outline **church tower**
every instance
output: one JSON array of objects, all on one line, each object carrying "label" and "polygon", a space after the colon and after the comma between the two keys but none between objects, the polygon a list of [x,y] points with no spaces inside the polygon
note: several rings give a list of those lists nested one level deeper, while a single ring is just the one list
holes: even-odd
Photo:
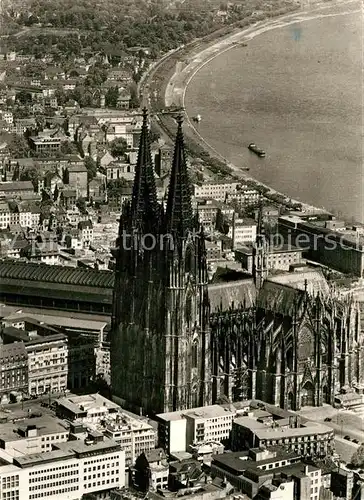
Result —
[{"label": "church tower", "polygon": [[207,289],[208,282],[204,235],[192,210],[191,199],[182,128],[182,119],[178,119],[178,124],[166,211],[157,202],[154,173],[150,150],[147,113],[144,109],[138,159],[131,202],[123,207],[120,223],[116,263],[111,342],[111,382],[113,394],[135,411],[154,413],[180,410],[211,403],[209,305]]},{"label": "church tower", "polygon": [[256,240],[253,246],[253,276],[256,288],[260,290],[262,286],[268,275],[268,264],[269,248],[267,240],[264,233],[263,218],[263,205],[261,201],[260,203],[259,212],[258,216],[257,233]]}]

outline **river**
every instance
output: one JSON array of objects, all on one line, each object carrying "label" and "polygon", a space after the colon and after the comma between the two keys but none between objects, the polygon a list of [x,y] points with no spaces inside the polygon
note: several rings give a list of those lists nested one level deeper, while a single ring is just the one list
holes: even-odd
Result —
[{"label": "river", "polygon": [[[219,55],[199,71],[188,86],[185,103],[189,116],[201,114],[203,121],[196,127],[203,138],[231,162],[249,168],[253,177],[294,198],[332,211],[339,216],[364,222],[363,111],[363,37],[363,17],[357,10],[360,4],[354,3],[349,7],[356,12],[304,21],[260,34],[249,41],[247,47],[239,46]],[[265,159],[258,158],[247,149],[249,142],[254,142],[268,153]]]}]

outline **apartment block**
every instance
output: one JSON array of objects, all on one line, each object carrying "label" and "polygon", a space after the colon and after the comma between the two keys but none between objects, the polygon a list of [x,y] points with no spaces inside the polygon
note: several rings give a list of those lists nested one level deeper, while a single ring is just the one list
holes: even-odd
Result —
[{"label": "apartment block", "polygon": [[231,411],[227,408],[217,405],[212,405],[179,412],[172,412],[157,415],[159,443],[161,447],[170,453],[182,451],[186,451],[190,445],[200,444],[213,441],[224,442],[229,439],[233,420],[237,411]]},{"label": "apartment block", "polygon": [[67,364],[68,352],[67,337],[62,334],[56,334],[43,337],[38,336],[25,343],[26,350],[28,355],[28,364],[29,368],[28,379],[28,390],[29,394],[39,395],[49,392],[63,392],[67,388],[67,384],[68,362]]},{"label": "apartment block", "polygon": [[237,192],[237,188],[240,184],[236,182],[228,182],[230,183],[222,182],[206,182],[202,184],[193,184],[192,188],[192,192],[193,196],[197,198],[214,199],[214,200],[224,202],[228,194],[233,194]]},{"label": "apartment block", "polygon": [[232,451],[239,451],[251,448],[278,446],[283,446],[293,451],[302,456],[323,457],[328,456],[333,448],[334,433],[332,429],[322,424],[309,421],[305,423],[300,423],[299,419],[294,416],[276,421],[266,420],[263,418],[254,418],[250,416],[243,416],[235,419],[232,425]]},{"label": "apartment block", "polygon": [[79,423],[87,424],[97,431],[118,443],[125,452],[125,462],[128,467],[132,464],[141,453],[150,451],[156,447],[157,434],[155,430],[148,422],[145,418],[139,418],[122,410],[120,406],[98,394],[92,394],[81,396],[72,396],[68,398],[62,398],[57,401],[57,407],[56,411],[58,416]]},{"label": "apartment block", "polygon": [[112,489],[125,487],[125,466],[124,453],[116,443],[110,440],[105,440],[100,442],[90,442],[72,441],[65,443],[56,444],[51,451],[41,454],[37,453],[24,455],[14,458],[12,465],[4,460],[0,461],[0,480],[2,495],[2,500],[33,500],[46,498],[50,500],[78,500],[85,494],[100,493],[106,496]]},{"label": "apartment block", "polygon": [[19,392],[28,393],[28,357],[26,349],[23,342],[15,342],[17,343],[5,344],[6,345],[0,344],[0,402],[8,402],[12,392]]},{"label": "apartment block", "polygon": [[10,422],[1,424],[0,449],[5,451],[11,457],[19,457],[24,455],[48,452],[52,450],[53,445],[68,441],[69,437],[69,429],[63,421],[48,415],[22,420],[14,423]]}]

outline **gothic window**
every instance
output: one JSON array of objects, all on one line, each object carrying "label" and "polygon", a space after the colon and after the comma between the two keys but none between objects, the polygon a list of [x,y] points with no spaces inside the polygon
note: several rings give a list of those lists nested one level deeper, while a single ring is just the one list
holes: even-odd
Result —
[{"label": "gothic window", "polygon": [[191,326],[192,308],[192,296],[190,295],[189,294],[186,300],[185,315],[185,319],[189,328]]},{"label": "gothic window", "polygon": [[310,331],[308,327],[304,327],[299,334],[299,342],[298,355],[300,360],[307,359],[311,358],[314,354],[314,334]]},{"label": "gothic window", "polygon": [[291,346],[286,352],[286,367],[291,371],[293,371],[293,349]]},{"label": "gothic window", "polygon": [[330,396],[329,394],[327,385],[324,385],[323,388],[323,397],[324,403],[330,404]]},{"label": "gothic window", "polygon": [[196,368],[198,364],[198,343],[196,339],[192,344],[192,368]]},{"label": "gothic window", "polygon": [[294,397],[292,392],[289,392],[288,395],[287,402],[288,410],[293,410],[294,408]]},{"label": "gothic window", "polygon": [[194,252],[192,246],[188,246],[186,250],[185,257],[185,272],[188,273],[194,273]]}]

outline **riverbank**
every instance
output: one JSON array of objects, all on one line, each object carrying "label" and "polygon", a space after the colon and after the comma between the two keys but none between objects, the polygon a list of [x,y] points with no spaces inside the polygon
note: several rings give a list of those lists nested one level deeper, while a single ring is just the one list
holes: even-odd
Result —
[{"label": "riverbank", "polygon": [[[318,5],[307,10],[302,10],[287,14],[278,18],[261,21],[218,40],[206,47],[197,46],[185,57],[180,59],[166,85],[163,104],[170,106],[184,107],[184,101],[187,87],[198,71],[216,57],[236,46],[243,45],[256,36],[266,31],[283,27],[291,24],[321,17],[336,15],[335,10],[332,14],[333,9],[337,9],[337,14],[341,14],[342,9],[353,2],[344,2],[334,3],[330,2],[330,4]],[[185,129],[186,143],[192,155],[202,158],[206,166],[213,162],[213,172],[217,179],[232,177],[256,183],[270,196],[280,197],[276,201],[280,203],[291,201],[286,196],[260,182],[255,181],[253,177],[232,163],[227,163],[220,153],[208,144],[191,121],[187,115]],[[163,126],[171,131],[175,129],[174,119],[163,116],[161,119]],[[296,202],[303,205],[304,210],[317,210],[313,207],[297,200]],[[325,9],[330,9],[330,14],[325,13]]]}]

